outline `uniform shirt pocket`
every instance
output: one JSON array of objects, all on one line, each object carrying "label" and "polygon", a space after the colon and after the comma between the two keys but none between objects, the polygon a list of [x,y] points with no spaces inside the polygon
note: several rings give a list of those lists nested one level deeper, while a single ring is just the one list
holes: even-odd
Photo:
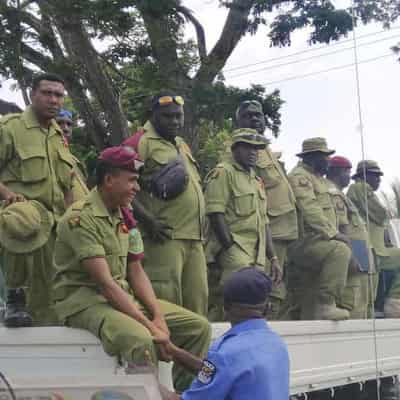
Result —
[{"label": "uniform shirt pocket", "polygon": [[244,193],[234,192],[233,194],[234,198],[233,200],[235,213],[239,216],[244,217],[248,216],[252,214],[256,211],[255,197],[255,193]]},{"label": "uniform shirt pocket", "polygon": [[17,150],[19,157],[21,161],[21,178],[22,182],[26,183],[33,182],[39,182],[47,178],[48,172],[48,165],[45,150],[39,147],[26,147],[24,148],[18,148]]},{"label": "uniform shirt pocket", "polygon": [[71,154],[65,149],[58,149],[58,157],[56,169],[58,179],[60,183],[64,190],[70,190],[72,187],[72,171],[74,166],[74,162]]}]

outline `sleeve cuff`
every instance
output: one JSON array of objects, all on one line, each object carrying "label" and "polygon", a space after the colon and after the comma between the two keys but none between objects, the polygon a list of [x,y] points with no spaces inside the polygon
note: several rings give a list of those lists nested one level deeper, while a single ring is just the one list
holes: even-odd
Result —
[{"label": "sleeve cuff", "polygon": [[78,253],[78,260],[81,261],[85,259],[99,257],[105,257],[105,252],[103,247],[99,245],[95,246],[87,247]]},{"label": "sleeve cuff", "polygon": [[226,212],[226,208],[225,204],[217,203],[208,203],[206,207],[206,214],[217,213],[224,213]]}]

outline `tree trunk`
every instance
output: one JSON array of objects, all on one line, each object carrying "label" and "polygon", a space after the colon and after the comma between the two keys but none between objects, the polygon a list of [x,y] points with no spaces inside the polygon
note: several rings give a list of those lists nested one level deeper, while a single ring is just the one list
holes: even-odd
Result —
[{"label": "tree trunk", "polygon": [[121,108],[118,96],[111,82],[104,69],[98,54],[92,45],[85,29],[79,17],[70,13],[64,14],[58,7],[53,7],[52,13],[54,17],[54,21],[56,25],[66,49],[73,63],[84,76],[90,90],[95,97],[104,112],[108,126],[110,137],[110,144],[115,145],[120,144],[129,134],[129,132],[127,120]]}]

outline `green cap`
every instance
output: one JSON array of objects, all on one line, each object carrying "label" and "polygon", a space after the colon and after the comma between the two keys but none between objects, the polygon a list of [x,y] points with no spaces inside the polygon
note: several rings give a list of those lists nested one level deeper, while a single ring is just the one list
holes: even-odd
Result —
[{"label": "green cap", "polygon": [[321,137],[316,137],[314,138],[310,138],[303,141],[302,146],[302,152],[298,153],[297,156],[300,157],[306,154],[314,153],[317,152],[321,152],[330,155],[335,153],[335,150],[331,149],[328,148],[326,139]]},{"label": "green cap", "polygon": [[29,253],[43,246],[48,240],[54,224],[54,219],[52,214],[40,203],[34,200],[17,202],[0,209],[0,245],[10,252],[18,254]]},{"label": "green cap", "polygon": [[372,160],[362,160],[364,161],[360,161],[357,165],[356,173],[352,176],[353,180],[364,175],[364,169],[366,173],[374,173],[379,175],[382,176],[384,175],[377,162]]},{"label": "green cap", "polygon": [[237,143],[247,143],[253,145],[259,149],[263,149],[268,145],[268,140],[264,136],[259,134],[256,130],[248,128],[241,128],[233,131],[232,142],[232,147]]}]

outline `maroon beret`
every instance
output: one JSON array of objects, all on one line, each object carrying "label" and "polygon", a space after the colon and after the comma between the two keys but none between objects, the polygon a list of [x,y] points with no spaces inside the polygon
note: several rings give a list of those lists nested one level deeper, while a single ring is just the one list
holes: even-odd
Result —
[{"label": "maroon beret", "polygon": [[104,161],[117,168],[126,169],[134,171],[138,171],[143,164],[135,150],[131,147],[127,146],[113,146],[115,147],[110,147],[102,151],[98,158],[98,160]]},{"label": "maroon beret", "polygon": [[329,167],[336,168],[352,168],[352,163],[347,158],[340,156],[334,156],[329,159]]}]

